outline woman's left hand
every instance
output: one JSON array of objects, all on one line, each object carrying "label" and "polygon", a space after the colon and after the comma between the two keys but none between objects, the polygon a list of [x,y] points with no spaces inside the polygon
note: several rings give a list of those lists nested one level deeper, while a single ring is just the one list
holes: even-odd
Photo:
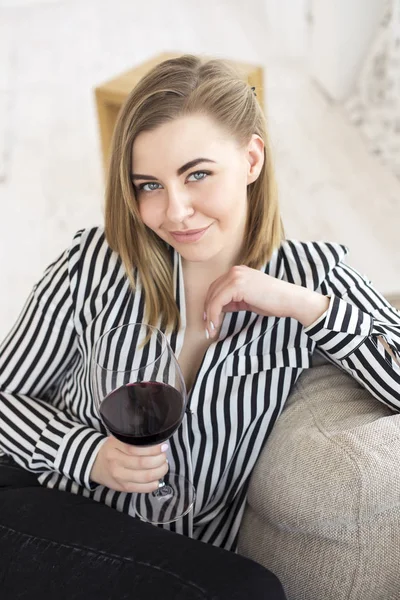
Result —
[{"label": "woman's left hand", "polygon": [[329,308],[329,298],[301,286],[277,279],[260,271],[246,266],[241,265],[232,267],[228,272],[213,282],[209,288],[206,298],[204,308],[206,332],[210,337],[214,337],[222,320],[223,312],[250,311],[263,316],[288,317],[294,318],[306,326],[311,324]]}]

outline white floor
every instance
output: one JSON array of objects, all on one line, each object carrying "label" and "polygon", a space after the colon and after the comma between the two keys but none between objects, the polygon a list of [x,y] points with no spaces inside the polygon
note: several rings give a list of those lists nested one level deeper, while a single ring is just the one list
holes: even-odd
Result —
[{"label": "white floor", "polygon": [[93,93],[95,86],[158,52],[168,50],[215,55],[264,65],[268,120],[276,162],[282,209],[288,238],[340,241],[350,246],[349,262],[368,276],[383,293],[400,292],[400,182],[367,152],[357,130],[350,125],[339,107],[332,106],[315,84],[310,82],[301,64],[279,59],[279,50],[270,43],[273,35],[249,2],[242,8],[239,1],[150,0],[144,3],[134,0],[0,0],[0,282],[0,338],[4,337],[17,316],[32,286],[44,269],[68,244],[76,229],[102,222],[102,201],[103,187],[99,141]]}]

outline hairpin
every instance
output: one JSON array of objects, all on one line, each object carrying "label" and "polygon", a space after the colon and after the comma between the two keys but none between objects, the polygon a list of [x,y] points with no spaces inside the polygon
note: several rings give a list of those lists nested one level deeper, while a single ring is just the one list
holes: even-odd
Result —
[{"label": "hairpin", "polygon": [[258,96],[257,95],[255,91],[256,88],[253,86],[251,88],[254,94],[254,96]]}]

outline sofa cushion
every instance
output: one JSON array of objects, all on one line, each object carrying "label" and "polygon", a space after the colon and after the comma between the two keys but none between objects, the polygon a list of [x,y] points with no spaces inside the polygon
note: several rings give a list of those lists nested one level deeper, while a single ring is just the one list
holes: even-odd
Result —
[{"label": "sofa cushion", "polygon": [[251,479],[248,500],[239,538],[239,552],[259,562],[274,572],[282,581],[289,600],[399,600],[400,593],[400,417],[376,399],[345,372],[316,353],[314,366],[302,373],[258,460]]}]

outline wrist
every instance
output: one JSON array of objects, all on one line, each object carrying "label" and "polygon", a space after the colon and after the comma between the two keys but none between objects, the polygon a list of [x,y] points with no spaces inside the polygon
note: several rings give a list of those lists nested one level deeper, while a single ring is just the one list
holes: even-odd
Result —
[{"label": "wrist", "polygon": [[330,302],[330,297],[321,294],[301,287],[301,292],[296,297],[296,303],[295,314],[292,316],[297,320],[306,328],[316,321],[328,310]]}]

